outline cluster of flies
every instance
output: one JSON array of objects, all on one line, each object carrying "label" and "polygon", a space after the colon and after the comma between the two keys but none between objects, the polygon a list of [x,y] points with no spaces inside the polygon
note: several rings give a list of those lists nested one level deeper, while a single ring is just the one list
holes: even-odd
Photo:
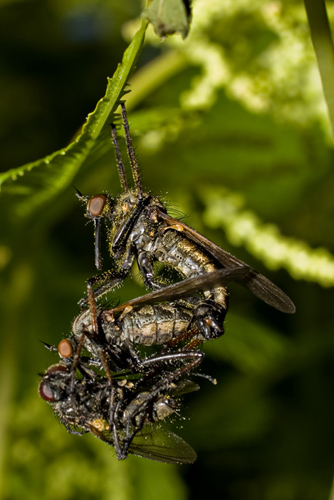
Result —
[{"label": "cluster of flies", "polygon": [[[192,463],[196,458],[196,453],[185,441],[162,426],[163,420],[181,412],[180,397],[186,393],[198,390],[199,386],[193,380],[204,355],[198,346],[205,341],[219,337],[224,333],[223,324],[228,307],[227,284],[232,281],[240,283],[269,305],[285,313],[292,313],[296,310],[290,298],[265,277],[182,222],[171,217],[162,203],[157,197],[143,191],[124,104],[122,103],[122,119],[134,186],[129,188],[120,151],[116,126],[112,124],[112,136],[123,194],[115,199],[104,193],[89,198],[78,192],[78,196],[86,205],[86,216],[94,222],[96,268],[101,269],[101,221],[105,222],[108,246],[113,264],[113,268],[88,280],[86,297],[80,301],[81,312],[73,323],[71,336],[60,341],[58,348],[45,344],[51,350],[58,351],[61,360],[42,375],[39,390],[40,396],[51,404],[57,417],[71,433],[82,434],[89,432],[115,448],[117,459],[125,459],[129,453],[167,463]],[[126,278],[135,260],[149,293],[113,308],[101,305],[97,300],[103,295],[114,291]],[[157,263],[172,270],[180,280],[172,284],[156,272]]]}]

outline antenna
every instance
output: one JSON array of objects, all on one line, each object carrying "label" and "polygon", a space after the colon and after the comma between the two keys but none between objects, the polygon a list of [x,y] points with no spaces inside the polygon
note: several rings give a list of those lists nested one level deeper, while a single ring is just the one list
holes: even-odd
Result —
[{"label": "antenna", "polygon": [[115,150],[116,156],[116,160],[120,178],[122,188],[124,192],[128,192],[128,186],[126,177],[125,172],[125,170],[121,155],[120,153],[119,144],[116,128],[115,124],[111,123],[112,134],[112,138]]},{"label": "antenna", "polygon": [[127,117],[127,115],[124,102],[121,102],[122,114],[123,125],[125,133],[126,142],[128,154],[130,160],[133,178],[138,192],[139,198],[142,198],[143,193],[137,160],[136,159],[131,137]]}]

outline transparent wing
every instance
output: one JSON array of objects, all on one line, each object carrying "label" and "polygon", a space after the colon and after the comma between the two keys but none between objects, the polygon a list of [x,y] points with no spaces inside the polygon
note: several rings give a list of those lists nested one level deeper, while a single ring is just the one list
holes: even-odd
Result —
[{"label": "transparent wing", "polygon": [[175,385],[175,387],[170,390],[170,394],[173,396],[179,396],[192,392],[198,391],[201,387],[199,385],[192,381],[187,379],[185,379],[178,381]]},{"label": "transparent wing", "polygon": [[226,285],[232,281],[238,281],[247,275],[251,268],[245,264],[243,267],[227,268],[186,279],[175,284],[164,287],[158,290],[136,298],[118,306],[110,310],[110,313],[120,311],[130,306],[132,307],[144,304],[149,304],[164,301],[174,301],[194,294],[194,293],[211,289],[216,286],[221,286]]},{"label": "transparent wing", "polygon": [[191,446],[186,443],[183,439],[175,434],[160,427],[154,427],[148,426],[143,428],[140,432],[136,434],[129,448],[130,452],[136,455],[153,460],[166,463],[175,464],[182,464],[193,463],[197,457],[196,453]]},{"label": "transparent wing", "polygon": [[[181,464],[192,463],[196,460],[197,456],[194,450],[182,438],[171,432],[161,427],[151,426],[145,426],[135,434],[129,447],[129,453],[152,460],[165,463],[176,464]],[[92,434],[108,444],[114,447],[113,434],[106,428],[101,431],[90,425],[90,431]]]}]

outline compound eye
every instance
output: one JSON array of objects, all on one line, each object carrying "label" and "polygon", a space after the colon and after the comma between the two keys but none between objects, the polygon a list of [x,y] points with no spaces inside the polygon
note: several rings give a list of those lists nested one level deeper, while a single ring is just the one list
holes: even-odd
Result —
[{"label": "compound eye", "polygon": [[69,340],[68,339],[64,339],[60,341],[58,345],[58,351],[59,355],[65,358],[71,357],[73,354],[73,348]]},{"label": "compound eye", "polygon": [[67,367],[63,365],[59,364],[58,365],[54,365],[49,368],[46,372],[45,375],[49,375],[56,372],[68,372]]},{"label": "compound eye", "polygon": [[87,209],[90,214],[95,217],[96,217],[100,216],[102,212],[105,205],[106,200],[106,196],[102,194],[101,194],[93,196],[90,200],[89,200]]},{"label": "compound eye", "polygon": [[50,386],[47,382],[43,380],[40,384],[39,387],[39,393],[40,397],[46,401],[50,402],[54,402],[56,398],[54,392]]},{"label": "compound eye", "polygon": [[[56,391],[52,387],[51,379],[57,380],[57,376],[53,377],[52,374],[56,374],[60,372],[64,372],[68,373],[66,366],[60,364],[54,365],[49,368],[46,372],[43,379],[40,384],[38,389],[40,397],[45,400],[49,402],[55,402],[59,397]],[[50,381],[47,379],[51,375]]]}]

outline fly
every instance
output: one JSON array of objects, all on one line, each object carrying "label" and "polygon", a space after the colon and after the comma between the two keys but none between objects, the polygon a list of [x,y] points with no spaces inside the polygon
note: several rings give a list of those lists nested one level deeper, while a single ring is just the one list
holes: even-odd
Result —
[{"label": "fly", "polygon": [[[134,345],[149,346],[164,345],[167,349],[184,340],[192,341],[185,347],[188,351],[204,341],[215,338],[223,320],[221,314],[204,303],[201,297],[193,296],[189,297],[189,284],[198,291],[205,291],[211,288],[217,283],[224,284],[241,277],[248,272],[248,267],[243,268],[222,269],[215,272],[193,278],[189,278],[178,283],[134,299],[113,309],[102,309],[95,306],[94,298],[92,296],[91,308],[82,312],[74,321],[72,329],[75,343],[79,343],[83,333],[86,335],[82,343],[91,354],[98,355],[98,346],[103,345],[106,352],[110,351],[114,356],[119,348],[121,354]],[[67,347],[68,338],[60,342],[59,351],[62,356],[72,355],[71,349]],[[172,352],[168,351],[168,356],[172,356]],[[96,317],[92,322],[92,314]],[[136,368],[140,367],[140,360]],[[93,323],[97,325],[94,330]]]},{"label": "fly", "polygon": [[[123,379],[119,380],[112,401],[110,397],[108,378],[99,376],[93,372],[75,380],[74,388],[71,388],[71,373],[64,364],[58,364],[50,367],[42,377],[39,387],[39,395],[51,405],[56,415],[70,433],[81,435],[88,432],[110,445],[115,447],[117,458],[124,459],[130,453],[154,460],[167,463],[192,463],[196,458],[196,454],[192,448],[178,436],[165,430],[160,426],[160,422],[175,412],[178,406],[175,398],[183,393],[198,389],[198,385],[186,380],[174,383],[170,381],[157,383],[153,378],[150,384],[146,379],[145,384],[140,380],[135,384]],[[110,408],[112,408],[113,419],[110,421]]]}]

